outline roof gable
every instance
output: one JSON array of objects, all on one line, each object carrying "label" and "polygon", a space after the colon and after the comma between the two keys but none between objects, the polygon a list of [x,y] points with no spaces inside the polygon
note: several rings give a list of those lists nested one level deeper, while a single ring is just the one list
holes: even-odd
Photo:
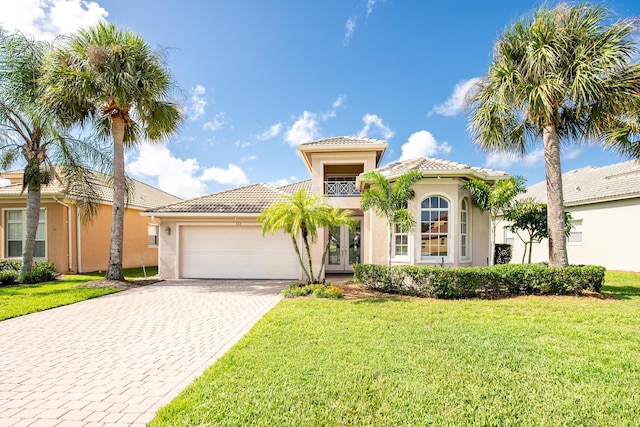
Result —
[{"label": "roof gable", "polygon": [[396,178],[411,170],[417,170],[423,173],[425,177],[434,176],[464,176],[492,181],[509,177],[507,172],[478,167],[446,160],[428,157],[420,157],[391,163],[375,170],[390,179]]}]

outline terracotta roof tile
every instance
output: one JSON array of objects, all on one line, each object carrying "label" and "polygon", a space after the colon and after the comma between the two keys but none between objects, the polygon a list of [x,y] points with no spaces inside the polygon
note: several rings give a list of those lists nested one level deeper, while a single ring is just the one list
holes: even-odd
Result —
[{"label": "terracotta roof tile", "polygon": [[282,191],[289,194],[294,194],[301,189],[305,189],[308,194],[311,193],[311,189],[312,183],[311,179],[295,182],[287,185],[278,187],[278,190]]},{"label": "terracotta roof tile", "polygon": [[[600,201],[620,199],[634,197],[640,197],[640,163],[634,160],[601,167],[590,166],[566,172],[562,175],[564,203],[568,205],[577,205]],[[542,181],[529,187],[526,193],[519,197],[532,197],[546,204],[547,199],[546,188],[546,181]]]},{"label": "terracotta roof tile", "polygon": [[386,144],[387,142],[383,140],[368,138],[349,136],[337,136],[339,137],[334,137],[317,140],[304,143],[300,144],[299,147],[318,146],[345,146],[352,145],[375,144]]},{"label": "terracotta roof tile", "polygon": [[426,157],[421,157],[402,161],[395,162],[376,169],[381,174],[389,176],[399,176],[410,170],[418,170],[428,175],[429,174],[465,172],[472,172],[490,178],[508,177],[508,173],[491,169],[483,168],[441,159]]}]

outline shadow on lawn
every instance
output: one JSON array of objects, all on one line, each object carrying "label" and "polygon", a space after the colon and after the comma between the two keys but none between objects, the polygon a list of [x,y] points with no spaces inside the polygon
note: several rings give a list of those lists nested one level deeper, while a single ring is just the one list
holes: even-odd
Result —
[{"label": "shadow on lawn", "polygon": [[630,286],[608,286],[604,285],[601,290],[601,293],[606,295],[611,296],[617,299],[631,299],[635,297],[640,297],[640,287]]}]

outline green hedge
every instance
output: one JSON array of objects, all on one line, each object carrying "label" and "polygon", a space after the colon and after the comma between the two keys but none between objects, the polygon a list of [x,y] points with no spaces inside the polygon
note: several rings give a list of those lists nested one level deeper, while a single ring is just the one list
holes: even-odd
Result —
[{"label": "green hedge", "polygon": [[554,268],[541,264],[513,264],[466,268],[448,268],[424,266],[391,266],[360,264],[354,266],[354,277],[371,289],[385,292],[444,299],[481,298],[493,298],[520,295],[579,295],[585,290],[599,292],[604,282],[605,268],[600,266],[569,266],[565,268]]}]

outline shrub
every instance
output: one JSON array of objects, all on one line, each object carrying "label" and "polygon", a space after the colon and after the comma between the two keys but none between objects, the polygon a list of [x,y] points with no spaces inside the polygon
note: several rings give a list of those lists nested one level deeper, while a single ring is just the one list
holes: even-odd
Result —
[{"label": "shrub", "polygon": [[22,283],[32,284],[37,283],[45,282],[54,280],[56,271],[55,266],[52,262],[48,261],[38,261],[34,263],[31,271],[27,273],[20,276],[18,280]]},{"label": "shrub", "polygon": [[456,268],[445,268],[425,266],[398,266],[364,265],[354,265],[354,277],[373,290],[417,296],[447,299],[472,298],[492,298],[519,295],[579,295],[585,290],[599,292],[604,281],[605,268],[598,266],[570,266],[562,269],[549,267],[542,264],[527,264],[517,265],[505,264],[486,267]]},{"label": "shrub", "polygon": [[18,271],[10,269],[3,269],[5,270],[0,269],[0,284],[3,285],[10,285],[14,283],[18,277],[19,273]]},{"label": "shrub", "polygon": [[510,244],[495,244],[494,251],[494,264],[507,264],[511,261],[512,255],[512,248]]},{"label": "shrub", "polygon": [[22,261],[17,259],[6,259],[1,261],[0,262],[0,271],[8,270],[17,271],[19,272],[22,266]]},{"label": "shrub", "polygon": [[312,295],[319,298],[342,298],[342,290],[337,286],[318,284],[296,283],[288,286],[283,290],[283,296],[290,298]]}]

